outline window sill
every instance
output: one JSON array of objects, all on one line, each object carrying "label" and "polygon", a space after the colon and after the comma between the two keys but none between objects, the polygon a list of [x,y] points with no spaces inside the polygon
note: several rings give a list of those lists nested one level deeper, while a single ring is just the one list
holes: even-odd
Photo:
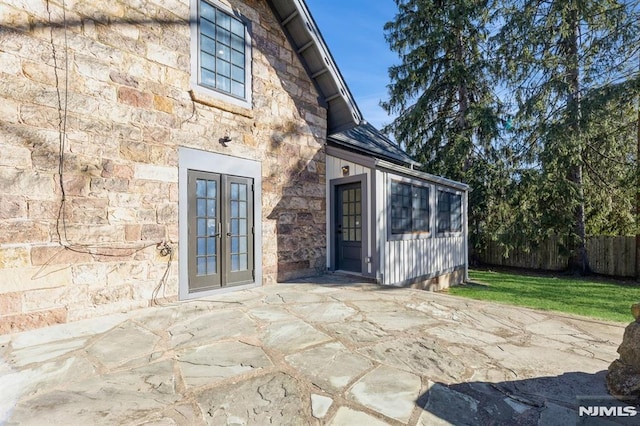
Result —
[{"label": "window sill", "polygon": [[198,90],[193,90],[193,89],[189,91],[192,100],[195,102],[212,107],[228,112],[239,115],[249,118],[253,119],[254,115],[253,110],[228,103],[218,99],[215,97],[202,92]]}]

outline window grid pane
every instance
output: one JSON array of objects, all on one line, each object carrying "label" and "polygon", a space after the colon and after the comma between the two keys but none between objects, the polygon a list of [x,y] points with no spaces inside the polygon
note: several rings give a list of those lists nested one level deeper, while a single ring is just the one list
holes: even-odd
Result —
[{"label": "window grid pane", "polygon": [[451,232],[460,232],[462,229],[461,195],[455,194],[451,194]]},{"label": "window grid pane", "polygon": [[391,229],[392,234],[402,234],[430,232],[430,211],[429,196],[430,192],[428,187],[395,181],[391,182],[390,206],[391,210]]},{"label": "window grid pane", "polygon": [[461,194],[457,194],[444,191],[438,191],[438,232],[462,232],[462,198]]},{"label": "window grid pane", "polygon": [[411,232],[412,228],[412,221],[411,212],[412,208],[411,185],[392,181],[391,186],[391,194],[392,234],[401,234]]},{"label": "window grid pane", "polygon": [[223,11],[217,9],[205,1],[201,0],[199,25],[200,37],[200,84],[241,99],[246,99],[246,58],[245,54],[246,34],[245,23]]},{"label": "window grid pane", "polygon": [[413,232],[427,232],[430,230],[429,225],[430,210],[429,209],[429,189],[424,187],[414,186],[413,189],[413,208],[412,212],[413,218],[413,226],[412,228]]}]

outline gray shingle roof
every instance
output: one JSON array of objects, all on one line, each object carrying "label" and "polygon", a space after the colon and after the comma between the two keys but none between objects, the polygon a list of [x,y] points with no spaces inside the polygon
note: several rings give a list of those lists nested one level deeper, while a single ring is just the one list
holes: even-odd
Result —
[{"label": "gray shingle roof", "polygon": [[411,157],[396,144],[385,136],[371,124],[364,122],[359,125],[351,129],[328,135],[328,142],[338,145],[342,147],[357,151],[396,163],[407,165],[419,166],[420,164]]}]

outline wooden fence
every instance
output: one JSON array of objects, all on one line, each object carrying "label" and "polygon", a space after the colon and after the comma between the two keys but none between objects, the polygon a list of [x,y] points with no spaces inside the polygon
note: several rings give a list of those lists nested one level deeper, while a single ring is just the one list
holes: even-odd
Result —
[{"label": "wooden fence", "polygon": [[[562,252],[562,246],[558,237],[552,237],[537,247],[528,251],[521,249],[514,249],[506,253],[504,249],[495,242],[489,241],[484,249],[475,253],[475,257],[484,264],[498,266],[503,266],[554,271],[559,271],[566,268],[568,260],[567,254]],[[636,273],[636,246],[635,237],[592,236],[587,238],[586,246],[592,271],[598,274],[624,278],[634,277]]]}]

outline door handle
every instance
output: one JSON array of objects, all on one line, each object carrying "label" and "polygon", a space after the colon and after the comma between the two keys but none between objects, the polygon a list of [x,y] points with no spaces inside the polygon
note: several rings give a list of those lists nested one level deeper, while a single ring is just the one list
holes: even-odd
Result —
[{"label": "door handle", "polygon": [[226,235],[229,237],[233,236],[232,235],[231,231],[230,233],[229,231]]},{"label": "door handle", "polygon": [[[220,232],[217,232],[209,236],[215,238],[220,238],[221,234]],[[221,229],[221,222],[218,222],[217,224],[217,228],[214,229]]]}]

